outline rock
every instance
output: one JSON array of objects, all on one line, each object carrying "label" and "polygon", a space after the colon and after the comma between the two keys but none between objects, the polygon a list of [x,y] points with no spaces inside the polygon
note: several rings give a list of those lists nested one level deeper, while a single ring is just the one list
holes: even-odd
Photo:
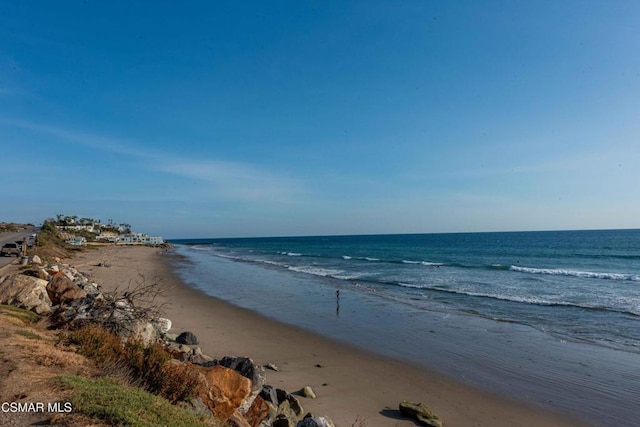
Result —
[{"label": "rock", "polygon": [[66,277],[66,278],[73,282],[76,278],[76,277],[73,273],[73,272],[68,269],[65,269],[60,272]]},{"label": "rock", "polygon": [[252,383],[252,390],[250,395],[240,408],[240,412],[244,413],[248,410],[256,396],[262,391],[263,386],[266,382],[266,378],[262,367],[255,364],[252,359],[245,357],[239,357],[227,356],[221,359],[204,364],[209,366],[216,365],[220,365],[234,370],[243,376],[249,379]]},{"label": "rock", "polygon": [[323,416],[314,417],[310,413],[302,419],[302,420],[298,422],[296,427],[335,427],[335,425],[331,419],[327,417]]},{"label": "rock", "polygon": [[23,271],[22,274],[44,280],[48,280],[49,275],[43,270],[41,269],[30,269]]},{"label": "rock", "polygon": [[201,368],[201,384],[198,393],[204,404],[207,406],[214,416],[222,421],[229,419],[251,393],[251,382],[247,379],[232,369],[227,368],[223,366],[214,366],[210,368]]},{"label": "rock", "polygon": [[88,294],[92,295],[96,295],[100,293],[99,286],[98,284],[91,282],[92,283],[86,282],[80,285],[83,290]]},{"label": "rock", "polygon": [[442,427],[442,420],[435,414],[431,410],[425,403],[412,403],[414,402],[404,401],[400,402],[399,407],[400,412],[405,416],[417,420],[422,425],[430,427]]},{"label": "rock", "polygon": [[213,358],[207,355],[203,354],[203,353],[200,347],[195,347],[192,351],[191,355],[192,354],[194,358],[198,358],[198,362],[191,360],[190,359],[191,363],[197,364],[200,364],[209,362],[213,360]]},{"label": "rock", "polygon": [[[297,398],[290,394],[285,392],[285,396],[281,399],[276,411],[280,414],[284,414],[290,418],[296,419],[302,416],[304,410],[302,406]],[[282,390],[278,389],[275,391],[279,392]]]},{"label": "rock", "polygon": [[304,387],[304,388],[299,391],[299,394],[304,397],[309,398],[315,399],[317,397],[311,387],[307,386]]},{"label": "rock", "polygon": [[31,260],[31,263],[34,264],[38,265],[42,265],[42,261],[40,257],[38,255],[34,255]]},{"label": "rock", "polygon": [[280,402],[279,403],[278,396],[276,390],[273,386],[269,385],[264,385],[260,393],[259,392],[259,396],[267,402],[270,403],[276,407],[278,406]]},{"label": "rock", "polygon": [[59,305],[69,301],[74,301],[86,297],[87,293],[81,289],[65,276],[59,273],[56,273],[49,282],[46,287],[47,292],[51,300],[53,305]]},{"label": "rock", "polygon": [[279,368],[275,365],[273,363],[269,363],[263,366],[266,368],[276,372],[280,371],[279,370]]},{"label": "rock", "polygon": [[150,345],[159,340],[160,336],[159,332],[155,326],[150,322],[145,321],[137,319],[132,322],[131,328],[128,335],[127,333],[122,336],[126,337],[130,337],[139,340],[142,345],[146,347]]},{"label": "rock", "polygon": [[271,416],[275,416],[275,409],[271,406],[261,397],[257,396],[254,400],[252,404],[249,408],[244,415],[244,417],[251,427],[258,427],[263,421],[267,420]]},{"label": "rock", "polygon": [[180,353],[177,358],[183,362],[188,362],[199,365],[203,366],[214,359],[204,354],[203,353],[200,347],[196,346],[192,348],[192,347],[182,344],[172,343],[167,347],[175,352]]},{"label": "rock", "polygon": [[167,346],[167,349],[173,351],[171,352],[180,353],[189,353],[193,350],[192,349],[191,347],[184,344],[179,344],[174,342],[170,342]]},{"label": "rock", "polygon": [[115,308],[120,309],[127,310],[131,308],[131,304],[126,300],[124,299],[123,299],[116,301],[114,304]]},{"label": "rock", "polygon": [[0,281],[0,304],[7,304],[33,311],[41,315],[50,313],[52,303],[46,290],[47,282],[44,280],[20,274],[7,276]]},{"label": "rock", "polygon": [[187,402],[183,401],[181,402],[177,402],[176,405],[182,407],[191,411],[198,415],[205,417],[211,417],[211,412],[207,406],[203,403],[202,399],[198,396],[192,398]]},{"label": "rock", "polygon": [[295,427],[296,425],[296,421],[289,418],[284,415],[280,414],[281,415],[277,415],[272,424],[273,427]]},{"label": "rock", "polygon": [[191,332],[186,331],[188,332],[184,332],[177,336],[175,341],[182,344],[191,345],[196,345],[200,344],[196,336]]},{"label": "rock", "polygon": [[168,332],[171,328],[172,324],[172,320],[165,318],[158,318],[153,321],[159,331],[164,334]]},{"label": "rock", "polygon": [[178,335],[176,334],[169,333],[165,333],[164,336],[165,339],[171,341],[176,341]]},{"label": "rock", "polygon": [[226,422],[226,425],[230,427],[252,427],[245,418],[237,409]]}]

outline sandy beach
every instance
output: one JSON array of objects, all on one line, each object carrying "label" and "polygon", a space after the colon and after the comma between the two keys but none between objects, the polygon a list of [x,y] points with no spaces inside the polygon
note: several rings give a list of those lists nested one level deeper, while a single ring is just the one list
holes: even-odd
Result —
[{"label": "sandy beach", "polygon": [[171,263],[172,252],[154,248],[108,246],[78,254],[70,263],[83,272],[88,273],[106,289],[117,287],[121,289],[134,284],[137,279],[158,280],[165,289],[165,315],[173,321],[172,333],[191,331],[198,337],[203,352],[211,357],[220,358],[226,355],[249,356],[258,364],[274,363],[280,371],[267,371],[267,383],[291,392],[310,385],[318,395],[316,399],[300,398],[305,411],[328,416],[339,426],[409,426],[416,425],[413,421],[404,419],[397,409],[401,399],[426,403],[442,418],[446,426],[576,426],[586,424],[535,407],[462,384],[438,373],[428,371],[410,364],[376,355],[226,303],[187,286],[172,272]]}]

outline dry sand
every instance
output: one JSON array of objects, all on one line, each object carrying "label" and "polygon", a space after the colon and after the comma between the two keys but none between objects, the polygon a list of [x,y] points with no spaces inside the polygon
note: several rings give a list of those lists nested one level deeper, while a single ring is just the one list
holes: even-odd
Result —
[{"label": "dry sand", "polygon": [[[89,274],[107,289],[115,287],[124,288],[143,277],[147,280],[161,280],[168,303],[164,314],[173,321],[172,334],[190,330],[198,337],[203,352],[211,357],[220,358],[226,355],[249,356],[258,364],[274,363],[280,372],[267,370],[267,383],[291,392],[308,385],[314,389],[318,397],[314,399],[300,398],[305,411],[328,416],[339,426],[415,426],[414,422],[403,418],[397,409],[400,401],[404,399],[428,404],[443,420],[447,427],[498,426],[576,426],[585,424],[538,408],[462,384],[435,372],[430,372],[407,363],[375,355],[232,305],[187,286],[173,273],[169,261],[172,254],[156,248],[110,246],[84,252],[70,262],[81,271]],[[107,263],[110,267],[100,267],[98,263]]]}]

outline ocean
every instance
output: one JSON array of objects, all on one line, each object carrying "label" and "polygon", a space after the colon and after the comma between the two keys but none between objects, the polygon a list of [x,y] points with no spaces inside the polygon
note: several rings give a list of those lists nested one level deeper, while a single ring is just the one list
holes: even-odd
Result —
[{"label": "ocean", "polygon": [[508,395],[518,395],[541,406],[562,410],[600,425],[638,425],[640,393],[640,230],[568,231],[430,234],[174,240],[177,252],[183,256],[175,268],[185,282],[209,294],[263,314],[366,349],[443,372],[465,382]]}]

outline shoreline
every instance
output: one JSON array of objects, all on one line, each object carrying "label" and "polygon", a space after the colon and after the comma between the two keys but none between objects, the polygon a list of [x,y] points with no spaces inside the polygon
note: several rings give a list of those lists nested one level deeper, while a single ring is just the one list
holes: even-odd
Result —
[{"label": "shoreline", "polygon": [[[183,283],[173,270],[172,257],[181,256],[171,251],[164,252],[156,248],[132,247],[106,247],[78,254],[72,261],[78,269],[89,274],[107,290],[116,286],[123,288],[142,277],[153,280],[159,279],[166,290],[166,300],[170,302],[163,314],[173,321],[172,334],[190,330],[200,339],[200,346],[205,354],[217,358],[227,355],[248,356],[261,366],[271,362],[279,368],[279,372],[267,371],[267,382],[275,386],[293,392],[310,385],[318,395],[317,399],[300,398],[305,411],[328,416],[338,425],[356,425],[361,422],[368,426],[412,426],[416,423],[401,416],[398,410],[398,403],[403,400],[427,403],[447,426],[574,426],[587,425],[568,416],[551,412],[528,403],[509,399],[475,387],[463,384],[444,375],[410,363],[371,353],[367,351],[267,317],[208,295]],[[99,267],[100,262],[111,266]]]}]

